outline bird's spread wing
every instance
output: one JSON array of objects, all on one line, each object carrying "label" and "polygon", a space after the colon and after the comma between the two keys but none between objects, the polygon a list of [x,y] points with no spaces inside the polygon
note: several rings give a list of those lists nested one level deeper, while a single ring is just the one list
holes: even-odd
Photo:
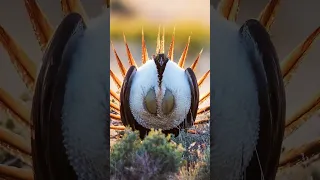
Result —
[{"label": "bird's spread wing", "polygon": [[65,17],[56,30],[49,44],[48,45],[44,55],[41,69],[38,76],[32,107],[32,119],[34,127],[32,137],[32,150],[33,164],[35,179],[71,179],[69,180],[77,179],[74,170],[70,165],[66,154],[66,150],[63,144],[63,139],[61,129],[61,123],[62,111],[67,73],[68,73],[71,57],[63,56],[66,49],[70,49],[69,43],[76,40],[79,34],[82,34],[85,28],[82,17],[78,14],[72,13]]},{"label": "bird's spread wing", "polygon": [[195,120],[196,119],[199,102],[199,90],[197,80],[195,75],[192,69],[191,68],[187,68],[185,71],[188,77],[191,93],[191,105],[188,115],[187,113],[187,118],[185,124],[186,122],[185,126],[188,127],[192,126]]},{"label": "bird's spread wing", "polygon": [[285,111],[286,107],[285,100],[285,94],[283,82],[278,59],[276,51],[272,43],[269,35],[263,26],[256,20],[247,20],[239,31],[240,35],[251,61],[253,70],[255,74],[258,91],[260,110],[260,125],[259,138],[257,143],[256,150],[245,173],[246,175],[246,179],[260,179],[261,175],[261,168],[263,173],[264,179],[274,179],[277,171],[284,131],[285,119]]},{"label": "bird's spread wing", "polygon": [[123,83],[120,94],[120,100],[121,117],[122,117],[121,119],[123,123],[123,125],[133,127],[131,128],[135,129],[135,121],[130,109],[129,100],[130,96],[130,92],[131,88],[132,80],[136,72],[136,68],[135,66],[131,66],[127,72],[125,77]]}]

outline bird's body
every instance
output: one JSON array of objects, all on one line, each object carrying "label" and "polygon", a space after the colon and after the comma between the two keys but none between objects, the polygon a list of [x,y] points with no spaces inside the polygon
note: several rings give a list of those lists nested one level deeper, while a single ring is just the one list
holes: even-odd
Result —
[{"label": "bird's body", "polygon": [[[277,167],[280,153],[283,134],[285,105],[283,104],[284,94],[281,74],[279,75],[279,67],[278,60],[274,51],[273,46],[269,42],[264,29],[258,29],[257,32],[261,32],[260,36],[254,36],[251,30],[260,26],[258,23],[251,26],[245,24],[240,28],[235,23],[229,22],[222,17],[211,7],[212,16],[211,19],[211,42],[216,42],[211,44],[211,68],[212,74],[211,78],[212,104],[211,116],[212,122],[212,139],[211,162],[213,178],[218,180],[259,179],[275,179],[275,174],[270,170]],[[267,61],[274,63],[272,67],[265,65]],[[279,79],[271,79],[270,76],[274,77]],[[271,158],[270,154],[276,154]]]},{"label": "bird's body", "polygon": [[103,14],[89,22],[82,36],[78,38],[78,42],[74,42],[74,51],[69,51],[72,60],[65,88],[62,122],[62,127],[64,139],[64,144],[66,148],[69,160],[77,175],[78,179],[88,180],[101,179],[108,179],[108,174],[106,170],[109,166],[108,158],[108,153],[109,148],[108,144],[109,139],[106,135],[109,126],[108,122],[109,106],[108,88],[110,81],[106,72],[109,70],[109,52],[105,42],[110,41],[109,30],[109,10],[108,9]]},{"label": "bird's body", "polygon": [[107,170],[109,166],[108,145],[109,137],[106,136],[109,125],[107,120],[109,112],[109,99],[108,94],[109,78],[106,72],[109,68],[108,60],[109,56],[105,42],[109,42],[109,13],[107,12],[85,25],[80,15],[76,14],[69,14],[60,25],[44,55],[42,67],[39,73],[39,78],[35,93],[32,118],[35,126],[35,134],[33,138],[33,156],[36,179],[53,179],[87,180],[108,179],[108,174]]},{"label": "bird's body", "polygon": [[161,129],[165,133],[172,133],[178,136],[180,128],[186,128],[192,126],[197,114],[199,95],[199,91],[197,81],[193,71],[189,68],[185,70],[180,67],[174,62],[169,59],[164,53],[159,53],[154,56],[138,69],[134,66],[131,66],[126,75],[123,86],[121,89],[121,103],[120,110],[123,124],[129,126],[135,130],[139,130],[141,139],[153,128],[156,129]]},{"label": "bird's body", "polygon": [[[171,129],[176,127],[183,122],[187,115],[189,111],[191,104],[191,94],[189,84],[188,77],[184,69],[180,68],[175,62],[169,60],[167,63],[164,71],[161,85],[159,87],[158,78],[158,74],[156,66],[154,60],[148,60],[144,65],[138,68],[132,83],[130,94],[130,105],[131,111],[137,122],[144,127],[149,129],[153,128],[167,130]],[[171,113],[167,115],[161,112],[161,108],[158,108],[158,112],[157,115],[154,115],[145,110],[144,99],[146,95],[150,88],[154,89],[157,101],[157,107],[161,107],[163,100],[166,91],[171,91],[175,99],[174,102],[174,108]]]},{"label": "bird's body", "polygon": [[215,14],[212,18],[211,34],[210,38],[217,43],[211,43],[211,70],[213,74],[211,78],[213,88],[211,89],[213,101],[211,101],[212,110],[210,115],[213,121],[211,122],[212,128],[212,144],[213,148],[210,155],[213,160],[211,166],[215,178],[223,180],[233,180],[240,175],[248,164],[254,150],[258,136],[259,126],[259,108],[258,97],[253,70],[252,70],[244,48],[240,43],[240,39],[238,31],[239,29],[236,25],[223,19],[219,14]]}]

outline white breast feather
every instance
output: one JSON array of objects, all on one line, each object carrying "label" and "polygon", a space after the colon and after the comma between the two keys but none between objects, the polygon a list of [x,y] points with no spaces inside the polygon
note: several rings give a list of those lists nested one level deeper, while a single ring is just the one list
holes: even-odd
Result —
[{"label": "white breast feather", "polygon": [[83,37],[78,45],[77,53],[73,56],[73,60],[66,86],[64,106],[63,109],[63,129],[64,141],[68,157],[77,175],[79,180],[98,180],[107,179],[108,169],[109,165],[108,156],[109,147],[106,146],[107,141],[106,132],[110,126],[107,124],[109,103],[107,100],[109,83],[108,85],[109,74],[108,71],[109,50],[107,45],[109,42],[109,9],[102,16],[92,20],[88,23],[88,27]]},{"label": "white breast feather", "polygon": [[[163,74],[162,85],[162,90],[164,93],[166,89],[170,89],[173,94],[175,98],[175,107],[172,113],[167,116],[163,117],[157,117],[147,112],[144,107],[144,98],[151,87],[158,87],[158,81],[156,65],[155,66],[154,60],[148,60],[145,64],[138,69],[132,83],[130,94],[130,105],[131,111],[134,117],[138,123],[146,128],[153,128],[166,130],[171,129],[182,123],[189,111],[191,104],[191,94],[188,79],[184,69],[180,68],[177,64],[169,60],[166,66],[165,70]],[[156,88],[156,93],[158,93],[160,89]]]},{"label": "white breast feather", "polygon": [[213,130],[213,137],[212,141],[213,145],[213,149],[211,152],[212,161],[210,166],[212,166],[213,175],[212,179],[219,180],[238,180],[240,176],[248,164],[253,154],[258,136],[259,126],[259,107],[257,89],[254,74],[247,55],[244,48],[241,44],[238,32],[239,28],[236,24],[229,22],[221,17],[211,6],[211,11],[213,15],[211,18],[213,22],[211,28],[211,35],[212,43],[210,48],[212,68],[211,70],[212,86],[211,92],[213,100],[211,102],[212,110],[211,115]]}]

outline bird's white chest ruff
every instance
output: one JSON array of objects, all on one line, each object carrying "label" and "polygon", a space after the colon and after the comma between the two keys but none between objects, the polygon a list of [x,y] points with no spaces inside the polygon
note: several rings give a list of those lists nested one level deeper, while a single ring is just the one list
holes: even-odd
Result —
[{"label": "bird's white chest ruff", "polygon": [[62,121],[63,141],[68,159],[76,174],[79,180],[100,180],[108,178],[108,174],[109,158],[107,152],[109,148],[107,145],[106,130],[108,129],[107,118],[107,109],[109,105],[105,98],[108,91],[108,76],[106,72],[108,68],[106,60],[109,56],[109,52],[105,50],[105,43],[109,43],[109,37],[108,33],[109,25],[109,11],[107,8],[106,12],[97,18],[89,21],[88,27],[84,35],[77,46],[77,50],[72,59],[72,65],[69,72],[67,81],[64,101]]},{"label": "bird's white chest ruff", "polygon": [[213,30],[211,37],[215,43],[210,46],[212,68],[211,70],[212,74],[213,89],[211,89],[212,97],[211,105],[213,108],[211,112],[211,116],[213,129],[213,139],[211,140],[213,144],[213,148],[210,154],[213,160],[211,164],[213,172],[212,179],[223,180],[238,180],[241,176],[255,152],[255,148],[259,132],[260,111],[259,106],[257,87],[252,69],[247,55],[241,43],[238,32],[238,27],[235,25],[220,19],[216,13],[213,19],[214,23]]},{"label": "bird's white chest ruff", "polygon": [[[169,60],[167,64],[164,72],[162,81],[161,88],[158,87],[158,76],[156,66],[153,60],[149,60],[142,66],[138,69],[133,79],[131,88],[130,92],[130,96],[129,100],[131,112],[138,123],[144,127],[149,129],[153,128],[158,129],[168,130],[176,127],[183,122],[187,115],[189,111],[191,104],[191,93],[187,75],[184,70],[175,63]],[[165,115],[161,115],[156,116],[152,114],[145,110],[144,102],[144,98],[149,90],[151,88],[155,88],[157,99],[157,104],[161,104],[161,100],[164,95],[166,90],[168,89],[173,93],[175,100],[175,104],[174,109],[171,114]]]}]

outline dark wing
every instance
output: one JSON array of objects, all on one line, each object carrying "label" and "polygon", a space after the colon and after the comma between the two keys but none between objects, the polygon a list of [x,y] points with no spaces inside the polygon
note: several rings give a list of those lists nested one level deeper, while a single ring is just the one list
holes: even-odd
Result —
[{"label": "dark wing", "polygon": [[131,87],[132,81],[136,72],[136,68],[135,66],[131,66],[127,72],[123,82],[120,94],[120,110],[121,120],[124,126],[129,126],[134,130],[138,130],[140,133],[140,137],[142,138],[147,134],[149,130],[137,123],[133,116],[130,108],[129,101]]},{"label": "dark wing", "polygon": [[185,71],[188,77],[191,93],[191,106],[188,114],[186,120],[182,126],[185,128],[191,127],[196,119],[199,102],[199,89],[196,76],[191,68],[187,68]]},{"label": "dark wing", "polygon": [[261,24],[256,20],[247,20],[240,29],[240,35],[248,52],[256,78],[256,82],[258,86],[258,91],[260,110],[260,128],[259,137],[256,148],[257,153],[254,153],[249,165],[246,170],[246,180],[254,180],[261,179],[261,172],[259,163],[261,164],[262,172],[263,170],[264,179],[269,180],[274,180],[277,172],[284,132],[286,104],[285,103],[285,92],[279,62],[276,51],[271,41],[269,34]]},{"label": "dark wing", "polygon": [[123,82],[120,94],[120,113],[122,122],[124,126],[129,126],[135,129],[135,121],[130,109],[129,103],[130,93],[133,76],[134,76],[136,72],[136,68],[135,66],[131,66],[126,73],[126,75],[123,81]]},{"label": "dark wing", "polygon": [[69,45],[71,41],[75,41],[76,34],[81,34],[85,28],[82,17],[78,14],[72,13],[65,17],[55,32],[52,39],[48,45],[42,60],[43,62],[37,81],[33,100],[31,117],[33,123],[32,142],[32,151],[34,174],[35,180],[42,180],[46,179],[57,180],[63,179],[76,180],[77,178],[73,169],[70,165],[66,154],[66,150],[63,144],[63,139],[61,129],[61,114],[63,103],[65,88],[66,78],[68,71],[71,57],[63,57],[63,54],[67,48],[70,49]]}]

